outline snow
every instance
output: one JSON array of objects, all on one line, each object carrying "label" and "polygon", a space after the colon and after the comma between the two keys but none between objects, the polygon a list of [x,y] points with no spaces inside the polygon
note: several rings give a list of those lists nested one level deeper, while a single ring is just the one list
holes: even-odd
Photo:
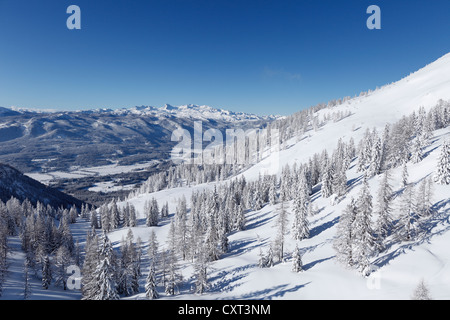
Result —
[{"label": "snow", "polygon": [[[51,181],[57,179],[71,179],[82,178],[92,176],[105,176],[136,171],[143,170],[156,164],[159,160],[152,160],[152,161],[130,165],[119,165],[116,160],[114,164],[101,166],[83,168],[77,167],[73,167],[68,171],[52,171],[44,173],[26,173],[26,175],[42,183],[47,184]],[[112,181],[100,183],[93,187],[96,191],[109,192],[111,191]]]},{"label": "snow", "polygon": [[[414,241],[395,243],[382,253],[372,258],[373,271],[369,277],[362,276],[357,270],[347,269],[337,262],[332,245],[340,215],[352,196],[356,197],[360,189],[362,174],[357,172],[353,161],[347,174],[348,180],[353,181],[348,194],[342,201],[332,205],[330,199],[314,196],[313,205],[320,209],[317,214],[309,218],[310,238],[299,241],[293,240],[290,233],[286,236],[285,251],[285,261],[270,268],[258,268],[259,249],[266,251],[275,237],[275,223],[280,205],[265,205],[261,210],[248,212],[246,229],[229,235],[230,251],[211,264],[208,274],[211,288],[201,296],[193,294],[192,264],[188,261],[181,262],[184,281],[180,294],[170,297],[164,295],[163,288],[159,288],[161,299],[358,299],[409,299],[418,283],[424,279],[430,290],[431,296],[436,299],[450,299],[450,252],[447,247],[450,240],[450,186],[434,184],[433,202],[439,211],[437,215],[423,223],[429,232]],[[347,141],[353,136],[357,145],[366,129],[375,127],[380,133],[387,122],[392,123],[422,106],[428,111],[439,99],[450,100],[450,53],[435,62],[396,83],[384,87],[365,96],[349,100],[331,110],[325,109],[319,111],[319,116],[340,110],[350,110],[352,115],[334,123],[329,123],[315,132],[308,132],[304,139],[292,138],[278,155],[274,153],[241,174],[248,180],[255,180],[276,162],[279,174],[284,164],[304,163],[314,154],[326,149],[330,151],[334,149],[340,137]],[[165,246],[171,218],[174,214],[178,199],[185,196],[189,208],[191,194],[195,191],[214,188],[215,182],[188,187],[180,187],[137,196],[127,201],[136,207],[138,216],[138,226],[131,228],[135,239],[141,238],[145,250],[151,231],[155,232],[160,246]],[[413,185],[434,172],[443,140],[450,139],[449,127],[434,132],[431,144],[425,151],[426,157],[417,164],[408,163],[409,181]],[[154,197],[161,206],[168,201],[170,215],[155,227],[145,227],[144,202]],[[12,267],[3,298],[15,297],[19,294],[13,283],[14,279],[18,282],[22,257],[17,245],[12,256]],[[291,254],[297,243],[301,252],[304,272],[296,273],[291,271]],[[65,292],[51,287],[46,294],[46,298],[76,298],[80,295],[75,292]],[[108,235],[116,249],[120,246],[121,239],[126,237],[129,228],[121,228],[113,231]],[[89,228],[89,222],[81,220],[72,226],[83,246],[83,237]],[[400,190],[401,166],[391,171],[392,188],[395,192]],[[148,270],[148,262],[144,257],[140,293],[126,299],[146,299],[142,282]],[[381,179],[379,175],[367,180],[376,206],[375,196]],[[293,201],[287,203],[289,230],[293,220]],[[190,106],[180,107],[165,106],[165,112],[188,110]],[[135,112],[154,112],[153,108],[136,108]],[[41,298],[38,289],[32,298]],[[87,170],[80,170],[71,173],[78,174]],[[393,207],[399,206],[397,198]],[[126,202],[119,202],[120,207]]]},{"label": "snow", "polygon": [[[425,238],[395,245],[386,252],[372,259],[375,265],[373,273],[368,277],[364,277],[355,270],[347,270],[334,259],[335,252],[332,246],[340,213],[347,204],[350,197],[356,197],[361,187],[357,183],[343,201],[334,206],[329,205],[329,199],[318,198],[312,202],[322,211],[310,219],[310,238],[298,242],[302,257],[304,272],[294,274],[291,270],[291,253],[295,246],[295,241],[287,234],[285,247],[286,251],[286,261],[271,268],[258,268],[257,264],[260,245],[265,252],[275,235],[275,222],[279,205],[267,205],[260,210],[248,213],[246,230],[229,235],[230,251],[213,264],[209,274],[214,289],[201,296],[206,299],[410,299],[412,292],[423,277],[430,288],[434,299],[450,299],[450,271],[447,262],[450,258],[448,247],[450,223],[448,216],[450,212],[449,186],[435,185],[434,199],[444,199],[445,204],[441,207],[439,216],[427,223],[431,229]],[[431,152],[421,163],[408,165],[411,183],[416,183],[434,170],[442,141],[450,138],[449,129],[442,129],[435,132],[435,141],[429,148]],[[178,197],[183,195],[188,199],[191,192],[205,188],[212,188],[215,184],[207,184],[188,188],[175,188],[137,197],[128,201],[135,205],[142,219],[142,211],[144,200],[154,196],[161,204],[168,200],[170,212],[174,212]],[[164,245],[169,226],[168,221],[163,221],[160,226],[148,228],[142,225],[132,229],[134,234],[144,241],[148,240],[150,230],[154,230],[161,244]],[[393,191],[399,191],[400,185],[401,167],[391,171]],[[368,180],[372,196],[376,194],[381,179],[381,175]],[[118,230],[111,233],[111,238],[117,244],[128,230]],[[195,295],[184,293],[170,299],[198,299]],[[356,179],[362,176],[353,169],[349,171],[348,179]],[[289,229],[293,219],[292,200],[287,210],[289,211]],[[189,266],[183,272],[184,277],[190,276]],[[134,298],[144,298],[143,293]]]}]

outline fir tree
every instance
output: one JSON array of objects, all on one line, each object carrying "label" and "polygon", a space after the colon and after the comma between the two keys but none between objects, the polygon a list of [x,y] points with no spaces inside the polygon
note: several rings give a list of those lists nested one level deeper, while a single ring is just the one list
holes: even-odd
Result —
[{"label": "fir tree", "polygon": [[327,198],[331,196],[333,192],[332,188],[333,184],[333,175],[332,166],[328,164],[324,167],[324,168],[322,176],[322,182],[321,193],[323,198]]},{"label": "fir tree", "polygon": [[303,267],[300,250],[299,251],[298,244],[296,244],[296,246],[293,252],[292,259],[292,271],[297,273],[303,271]]},{"label": "fir tree", "polygon": [[354,248],[352,254],[353,261],[359,268],[364,274],[369,266],[369,258],[373,253],[375,245],[371,223],[372,207],[372,198],[367,181],[364,179],[363,185],[356,203],[357,213],[352,225],[352,233]]},{"label": "fir tree", "polygon": [[397,238],[401,241],[408,241],[412,240],[414,228],[413,224],[415,220],[414,212],[413,195],[413,186],[407,186],[402,195],[400,206],[400,217],[396,229],[397,234]]},{"label": "fir tree", "polygon": [[82,300],[89,300],[93,299],[96,292],[97,292],[98,288],[97,284],[94,278],[94,273],[99,263],[98,238],[94,230],[87,233],[85,249],[85,257],[81,272],[82,272],[83,276],[81,280],[82,288]]},{"label": "fir tree", "polygon": [[404,161],[402,167],[402,174],[401,187],[404,188],[408,185],[408,181],[409,175],[406,163],[406,161]]},{"label": "fir tree", "polygon": [[99,263],[93,275],[94,280],[98,289],[91,298],[94,300],[118,300],[119,297],[117,289],[115,264],[114,257],[113,249],[110,241],[105,232],[103,235],[102,243],[100,246],[100,256]]},{"label": "fir tree", "polygon": [[153,300],[153,299],[157,299],[159,296],[158,291],[157,293],[156,278],[155,265],[155,261],[151,261],[148,274],[146,278],[145,287],[145,293],[147,298]]},{"label": "fir tree", "polygon": [[277,228],[277,233],[275,241],[275,254],[280,262],[283,261],[284,255],[284,248],[285,236],[288,230],[287,229],[288,218],[287,217],[287,212],[284,207],[285,205],[283,200],[281,203],[280,209],[278,213],[276,224]]},{"label": "fir tree", "polygon": [[432,298],[431,298],[428,286],[426,285],[423,279],[419,282],[419,283],[415,289],[411,298],[413,300],[432,300]]},{"label": "fir tree", "polygon": [[352,231],[354,222],[358,211],[356,205],[356,201],[352,198],[350,202],[346,207],[339,218],[339,222],[337,226],[337,233],[332,247],[337,251],[336,259],[346,266],[351,266],[354,264],[353,259],[353,240],[354,236]]},{"label": "fir tree", "polygon": [[438,160],[437,169],[434,179],[436,183],[440,184],[444,184],[446,185],[450,184],[450,141],[445,141],[443,144]]},{"label": "fir tree", "polygon": [[26,300],[30,298],[31,294],[31,288],[29,270],[28,260],[26,259],[25,258],[24,265],[23,275],[24,279],[24,287],[23,296],[24,300]]},{"label": "fir tree", "polygon": [[67,275],[66,271],[67,267],[71,264],[70,254],[65,246],[60,246],[57,251],[56,256],[56,260],[55,265],[57,270],[56,274],[55,285],[60,286],[65,290],[67,289]]},{"label": "fir tree", "polygon": [[378,249],[383,250],[384,246],[383,242],[390,233],[393,227],[392,208],[392,196],[393,192],[391,187],[389,183],[389,172],[385,171],[381,182],[379,188],[377,195],[377,199],[378,205],[376,212],[378,216],[376,224],[376,230]]},{"label": "fir tree", "polygon": [[42,262],[42,288],[47,290],[48,289],[52,279],[52,274],[51,269],[50,260],[48,255],[45,255]]},{"label": "fir tree", "polygon": [[310,206],[309,197],[305,192],[305,190],[301,189],[296,194],[294,201],[294,220],[292,229],[293,231],[293,238],[296,240],[301,240],[309,237],[309,230],[307,217],[308,213],[308,206]]},{"label": "fir tree", "polygon": [[195,279],[196,277],[195,286],[195,293],[198,294],[203,294],[209,287],[207,270],[208,268],[208,261],[206,256],[205,253],[204,247],[202,246],[199,251],[197,258],[194,265]]}]

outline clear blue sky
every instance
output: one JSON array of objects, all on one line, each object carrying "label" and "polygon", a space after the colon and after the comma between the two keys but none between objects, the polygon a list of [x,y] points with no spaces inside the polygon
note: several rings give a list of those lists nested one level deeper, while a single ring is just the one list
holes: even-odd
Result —
[{"label": "clear blue sky", "polygon": [[[120,108],[141,105],[163,106],[166,102],[173,105],[196,104],[260,114],[290,114],[303,108],[370,89],[395,81],[435,60],[450,51],[450,1],[356,0],[352,1],[298,0],[108,0],[42,0],[38,1],[0,0],[0,106],[9,107],[49,108],[67,110],[101,108]],[[381,8],[381,30],[366,29],[366,8],[374,3]],[[81,30],[67,30],[67,7],[73,3],[81,8]]]}]

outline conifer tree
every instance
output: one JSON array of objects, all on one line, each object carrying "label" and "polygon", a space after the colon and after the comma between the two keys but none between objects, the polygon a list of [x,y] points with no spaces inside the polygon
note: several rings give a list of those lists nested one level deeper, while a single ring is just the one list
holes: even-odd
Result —
[{"label": "conifer tree", "polygon": [[393,192],[389,182],[389,172],[385,171],[381,182],[379,188],[377,195],[377,200],[378,204],[376,212],[378,216],[377,218],[376,227],[377,244],[379,249],[383,251],[384,245],[383,243],[386,238],[391,232],[393,227],[392,208],[392,199]]},{"label": "conifer tree", "polygon": [[23,275],[24,279],[24,287],[23,296],[24,300],[26,300],[30,298],[31,294],[31,288],[29,270],[28,260],[26,259],[25,258],[24,265]]},{"label": "conifer tree", "polygon": [[356,203],[357,213],[352,225],[352,231],[353,243],[354,245],[352,255],[353,261],[359,268],[362,273],[366,272],[369,265],[369,257],[373,254],[375,247],[375,243],[373,235],[373,230],[371,225],[372,205],[372,198],[367,180],[363,180],[363,185]]},{"label": "conifer tree", "polygon": [[405,189],[408,184],[408,181],[409,175],[406,163],[406,161],[403,161],[402,170],[402,174],[401,187]]},{"label": "conifer tree", "polygon": [[98,289],[93,295],[92,298],[94,300],[118,300],[119,297],[117,289],[116,274],[115,266],[116,264],[114,260],[115,259],[112,244],[104,231],[102,242],[100,246],[99,256],[100,255],[99,263],[93,275],[94,280]]},{"label": "conifer tree", "polygon": [[52,280],[52,275],[50,261],[48,254],[43,257],[42,266],[42,288],[47,290]]},{"label": "conifer tree", "polygon": [[310,206],[309,197],[306,193],[304,189],[299,189],[295,196],[294,203],[294,220],[292,229],[293,233],[293,238],[296,240],[301,240],[309,237],[309,229],[307,217],[308,213],[308,207]]},{"label": "conifer tree", "polygon": [[285,236],[288,230],[287,231],[288,226],[287,225],[288,221],[287,214],[287,210],[286,212],[284,201],[282,201],[278,213],[276,224],[277,228],[277,233],[275,241],[275,255],[278,259],[279,262],[283,261],[284,257],[284,248]]},{"label": "conifer tree", "polygon": [[415,218],[414,212],[413,193],[413,187],[408,185],[403,192],[400,204],[400,217],[396,229],[397,234],[397,238],[401,241],[409,241],[413,239],[414,224]]},{"label": "conifer tree", "polygon": [[443,144],[438,160],[437,166],[437,170],[434,178],[435,182],[439,184],[443,184],[447,185],[450,184],[450,141],[445,141]]},{"label": "conifer tree", "polygon": [[93,297],[97,290],[97,284],[94,278],[94,273],[99,263],[98,238],[94,229],[87,233],[85,249],[85,257],[81,272],[82,272],[83,276],[81,280],[82,287],[82,300],[89,300],[93,299]]},{"label": "conifer tree", "polygon": [[299,251],[298,244],[296,244],[296,246],[293,252],[292,265],[292,271],[297,273],[303,271],[303,267],[300,250]]},{"label": "conifer tree", "polygon": [[149,271],[147,277],[146,276],[145,289],[145,293],[147,298],[151,300],[159,298],[159,295],[157,291],[156,279],[155,262],[153,259],[150,263]]},{"label": "conifer tree", "polygon": [[413,300],[432,300],[432,298],[431,298],[428,286],[426,285],[424,280],[422,279],[419,283],[415,289],[411,298]]},{"label": "conifer tree", "polygon": [[56,274],[55,285],[60,286],[65,290],[67,289],[67,271],[66,273],[67,268],[71,263],[70,253],[69,253],[68,249],[64,246],[60,246],[57,251],[56,254],[56,260],[55,265],[57,270]]},{"label": "conifer tree", "polygon": [[353,231],[353,224],[358,213],[355,200],[352,197],[350,203],[346,207],[339,218],[339,222],[337,226],[337,233],[333,243],[333,247],[337,252],[336,256],[337,260],[341,262],[344,266],[351,266],[354,264],[353,257],[353,242],[354,238]]}]

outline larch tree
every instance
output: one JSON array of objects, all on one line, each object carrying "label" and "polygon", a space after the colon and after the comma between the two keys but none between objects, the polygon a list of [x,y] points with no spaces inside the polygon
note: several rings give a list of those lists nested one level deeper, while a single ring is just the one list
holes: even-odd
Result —
[{"label": "larch tree", "polygon": [[391,186],[389,182],[389,171],[385,171],[383,175],[382,181],[380,183],[377,195],[377,207],[376,211],[377,217],[375,229],[376,235],[376,239],[379,250],[384,250],[384,242],[387,236],[391,233],[393,226],[392,207],[393,195],[393,191]]},{"label": "larch tree", "polygon": [[450,184],[450,140],[448,140],[443,143],[437,164],[437,168],[434,180],[436,183],[446,185]]}]

